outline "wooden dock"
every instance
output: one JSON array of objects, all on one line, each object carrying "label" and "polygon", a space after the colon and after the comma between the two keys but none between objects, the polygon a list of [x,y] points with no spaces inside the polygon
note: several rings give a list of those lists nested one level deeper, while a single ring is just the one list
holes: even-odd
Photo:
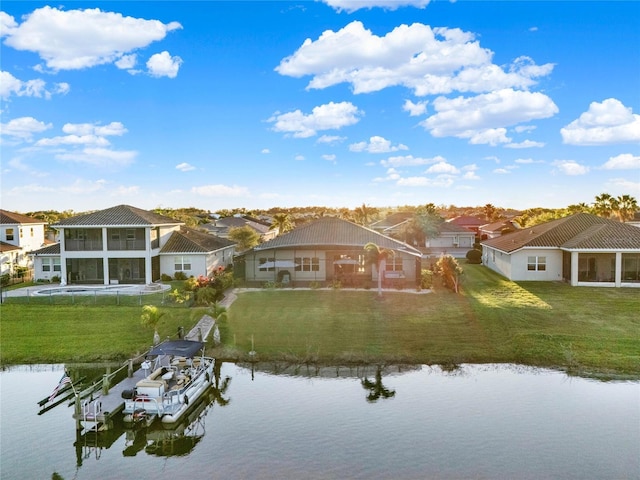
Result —
[{"label": "wooden dock", "polygon": [[[124,379],[112,385],[106,385],[115,374],[105,374],[102,380],[79,394],[80,399],[76,406],[73,417],[76,419],[77,429],[101,431],[110,429],[113,423],[113,418],[122,412],[125,403],[122,394],[125,390],[133,390],[138,381],[142,380],[150,372],[145,372],[140,368],[134,371],[133,360],[129,360],[128,364],[124,366],[128,371]],[[215,321],[210,315],[204,315],[198,322],[185,336],[185,340],[200,341],[206,341],[215,325]]]}]

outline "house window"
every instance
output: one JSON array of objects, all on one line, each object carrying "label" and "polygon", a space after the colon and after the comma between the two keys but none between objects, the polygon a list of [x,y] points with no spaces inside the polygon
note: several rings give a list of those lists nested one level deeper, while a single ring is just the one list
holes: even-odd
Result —
[{"label": "house window", "polygon": [[34,237],[34,230],[32,226],[30,229],[30,236],[33,237]]},{"label": "house window", "polygon": [[136,239],[135,230],[133,229],[128,229],[126,230],[127,240],[134,240]]},{"label": "house window", "polygon": [[7,242],[8,241],[13,241],[14,239],[14,229],[12,228],[7,228],[5,233]]},{"label": "house window", "polygon": [[[271,272],[275,271],[275,258],[267,258],[263,257],[258,259],[258,270],[262,272]],[[269,265],[271,266],[267,266],[267,263],[271,264]]]},{"label": "house window", "polygon": [[183,256],[177,256],[175,257],[174,258],[174,270],[177,271],[186,271],[191,270],[191,261],[189,257]]},{"label": "house window", "polygon": [[111,233],[111,239],[114,241],[119,241],[120,239],[120,231],[118,230],[112,230]]},{"label": "house window", "polygon": [[528,256],[527,266],[527,270],[532,271],[546,271],[546,256]]},{"label": "house window", "polygon": [[53,267],[53,271],[56,272],[60,272],[61,270],[61,259],[58,257],[52,259]]},{"label": "house window", "polygon": [[320,270],[320,261],[319,257],[296,257],[295,260],[296,266],[294,271],[300,271],[307,272],[312,271],[316,272]]},{"label": "house window", "polygon": [[44,258],[42,261],[42,271],[45,272],[49,272],[51,271],[51,267],[50,260],[49,258]]},{"label": "house window", "polygon": [[19,230],[19,234],[20,238],[23,238],[23,230],[21,227]]},{"label": "house window", "polygon": [[402,271],[403,269],[403,262],[401,257],[399,256],[392,256],[386,259],[386,271]]}]

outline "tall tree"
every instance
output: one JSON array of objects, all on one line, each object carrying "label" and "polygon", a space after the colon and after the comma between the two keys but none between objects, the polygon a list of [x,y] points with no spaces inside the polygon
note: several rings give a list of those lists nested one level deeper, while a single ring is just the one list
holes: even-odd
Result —
[{"label": "tall tree", "polygon": [[606,218],[610,218],[616,209],[616,199],[607,193],[603,193],[596,196],[594,204],[594,212],[599,216]]},{"label": "tall tree", "polygon": [[357,207],[354,211],[354,217],[357,223],[364,226],[368,226],[373,220],[373,217],[378,214],[378,209],[373,207],[368,206],[363,203],[361,207]]},{"label": "tall tree", "polygon": [[244,251],[249,249],[259,244],[260,240],[260,235],[254,229],[247,225],[246,226],[231,228],[229,229],[228,238],[236,243],[238,251]]},{"label": "tall tree", "polygon": [[275,213],[272,218],[272,223],[269,229],[272,230],[277,230],[278,234],[279,235],[287,232],[293,230],[294,226],[291,216],[287,213]]},{"label": "tall tree", "polygon": [[637,200],[633,197],[629,195],[625,194],[616,198],[616,205],[617,209],[616,213],[620,221],[624,222],[632,220],[638,210],[638,205]]}]

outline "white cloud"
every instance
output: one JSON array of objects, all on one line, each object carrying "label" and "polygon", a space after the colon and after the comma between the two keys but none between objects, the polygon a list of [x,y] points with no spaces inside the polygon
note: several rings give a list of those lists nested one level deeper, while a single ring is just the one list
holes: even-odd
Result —
[{"label": "white cloud", "polygon": [[402,7],[411,6],[419,8],[423,8],[429,4],[431,0],[321,0],[339,12],[344,11],[351,13],[360,9],[366,8],[369,9],[378,7],[389,10],[395,10]]},{"label": "white cloud", "polygon": [[541,148],[545,146],[545,143],[541,142],[538,142],[530,140],[524,140],[524,141],[517,143],[509,143],[503,146],[506,148],[518,149],[531,148]]},{"label": "white cloud", "polygon": [[606,181],[606,186],[612,190],[620,190],[621,194],[625,194],[640,195],[640,182],[636,182],[632,181],[627,178],[613,178]]},{"label": "white cloud", "polygon": [[406,156],[394,156],[380,162],[380,164],[386,167],[418,166],[427,165],[440,162],[445,162],[446,160],[442,156],[437,156],[432,158],[414,157],[411,154]]},{"label": "white cloud", "polygon": [[419,102],[415,103],[410,100],[405,100],[405,103],[403,105],[403,110],[409,112],[409,116],[417,116],[425,114],[427,110],[427,106],[428,102],[427,101]]},{"label": "white cloud", "polygon": [[265,148],[261,150],[261,153],[264,154],[269,154],[271,153],[269,149],[267,148]]},{"label": "white cloud", "polygon": [[123,55],[121,58],[114,62],[117,68],[126,70],[131,69],[136,65],[137,61],[137,54],[131,54],[129,55]]},{"label": "white cloud", "polygon": [[610,157],[608,161],[601,167],[609,170],[628,169],[640,169],[640,156],[635,156],[632,154],[621,154],[614,157]]},{"label": "white cloud", "polygon": [[314,107],[311,113],[306,115],[299,110],[283,114],[277,113],[272,116],[268,121],[274,123],[273,130],[277,132],[283,132],[292,134],[296,138],[307,138],[316,135],[318,131],[325,130],[337,129],[357,123],[363,112],[350,102],[343,102],[337,103],[331,102],[327,104]]},{"label": "white cloud", "polygon": [[321,156],[324,160],[331,162],[335,164],[337,156],[334,154],[325,154]]},{"label": "white cloud", "polygon": [[506,136],[506,128],[490,128],[473,132],[469,131],[462,134],[460,136],[469,138],[469,144],[487,144],[493,146],[503,143],[509,143],[512,139]]},{"label": "white cloud", "polygon": [[47,124],[43,122],[39,121],[32,117],[23,117],[19,118],[13,119],[6,123],[1,124],[0,134],[24,140],[30,140],[34,134],[42,132],[52,127],[52,124]]},{"label": "white cloud", "polygon": [[53,94],[66,94],[70,89],[69,83],[55,83],[52,88],[47,89],[45,80],[40,79],[35,79],[24,81],[18,79],[8,72],[4,71],[0,71],[0,98],[7,99],[12,95],[50,99]]},{"label": "white cloud", "polygon": [[111,122],[110,124],[104,125],[85,123],[76,124],[68,123],[62,127],[63,132],[72,135],[87,135],[110,136],[120,136],[128,132],[127,130],[121,122]]},{"label": "white cloud", "polygon": [[298,154],[294,156],[294,160],[299,161],[304,161],[305,159],[304,155],[300,154]]},{"label": "white cloud", "polygon": [[338,136],[332,135],[322,135],[317,139],[317,143],[331,144],[338,143],[344,141],[347,137]]},{"label": "white cloud", "polygon": [[115,168],[127,166],[132,163],[137,155],[137,151],[119,151],[102,148],[84,148],[83,150],[56,154],[54,158],[64,161],[68,161],[91,165],[102,168]]},{"label": "white cloud", "polygon": [[508,169],[504,168],[497,168],[499,169],[494,169],[492,173],[499,174],[507,174],[511,173]]},{"label": "white cloud", "polygon": [[480,46],[473,33],[464,32],[459,29],[435,28],[423,24],[401,25],[383,36],[375,35],[358,21],[353,21],[337,32],[329,30],[323,32],[317,40],[306,39],[297,51],[282,60],[275,70],[280,74],[295,77],[312,76],[307,89],[322,89],[342,83],[350,83],[355,94],[378,91],[391,86],[403,86],[410,89],[418,96],[449,93],[453,91],[470,92],[482,92],[508,88],[528,88],[536,83],[536,78],[550,74],[553,68],[552,64],[538,66],[528,57],[518,57],[506,70],[491,63],[493,52]]},{"label": "white cloud", "polygon": [[640,115],[632,113],[632,109],[624,106],[618,99],[610,98],[600,103],[596,102],[591,103],[587,112],[582,113],[578,119],[561,129],[561,134],[563,138],[563,143],[575,145],[605,145],[640,141]]},{"label": "white cloud", "polygon": [[514,163],[519,164],[529,164],[540,163],[544,163],[544,162],[540,160],[536,160],[529,158],[522,158],[514,160]]},{"label": "white cloud", "polygon": [[181,171],[184,172],[195,170],[195,169],[196,168],[188,163],[184,162],[179,164],[174,168]]},{"label": "white cloud", "polygon": [[12,17],[3,16],[2,26],[10,25],[3,33],[6,37],[4,44],[17,50],[34,52],[45,62],[46,67],[55,71],[81,69],[115,62],[136,49],[144,48],[153,42],[161,40],[171,31],[182,28],[180,24],[176,22],[165,24],[157,20],[149,20],[124,16],[120,13],[104,12],[99,9],[65,10],[47,6],[37,9],[24,17],[24,21],[18,25]]},{"label": "white cloud", "polygon": [[566,175],[573,176],[584,175],[589,172],[589,167],[582,165],[577,162],[573,160],[558,160],[553,162],[553,164],[557,169],[560,172]]},{"label": "white cloud", "polygon": [[505,143],[511,140],[505,136],[506,131],[504,127],[532,120],[551,117],[558,112],[558,108],[550,98],[542,93],[505,89],[472,97],[459,97],[451,99],[443,97],[439,97],[432,103],[437,113],[424,120],[421,125],[435,137],[455,136],[461,138],[469,138],[472,142],[494,144],[498,142]]},{"label": "white cloud", "polygon": [[69,135],[65,136],[61,136],[49,138],[45,138],[38,140],[34,145],[40,147],[48,146],[71,145],[81,145],[106,146],[110,145],[110,142],[104,137],[93,135]]},{"label": "white cloud", "polygon": [[349,150],[353,152],[361,152],[365,151],[369,153],[385,153],[394,152],[400,150],[408,150],[407,146],[402,144],[392,145],[390,141],[380,136],[371,136],[368,142],[361,142],[349,145]]},{"label": "white cloud", "polygon": [[118,187],[110,189],[110,196],[115,198],[126,197],[134,197],[140,193],[140,186],[119,186]]},{"label": "white cloud", "polygon": [[459,169],[453,165],[445,161],[441,161],[431,166],[427,169],[425,173],[434,174],[445,174],[456,175],[460,173]]},{"label": "white cloud", "polygon": [[236,185],[230,186],[219,184],[215,184],[211,185],[205,185],[191,188],[191,194],[209,197],[239,197],[248,195],[248,191],[246,187],[241,187]]},{"label": "white cloud", "polygon": [[175,78],[177,75],[182,62],[181,58],[177,56],[171,56],[167,50],[160,53],[152,55],[149,59],[146,64],[150,75],[157,77],[165,76],[171,78]]}]

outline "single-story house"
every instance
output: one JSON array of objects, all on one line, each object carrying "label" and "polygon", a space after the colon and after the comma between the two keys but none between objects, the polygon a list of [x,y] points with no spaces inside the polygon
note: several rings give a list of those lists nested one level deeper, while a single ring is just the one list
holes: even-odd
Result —
[{"label": "single-story house", "polygon": [[384,276],[386,285],[403,285],[414,286],[419,280],[421,272],[421,252],[411,246],[370,229],[345,220],[333,217],[323,217],[317,220],[304,224],[267,242],[261,244],[243,254],[236,262],[238,271],[243,264],[244,270],[244,277],[248,285],[260,286],[268,282],[277,282],[302,286],[315,284],[326,285],[338,282],[343,286],[358,286],[375,284],[377,280],[377,267],[366,263],[364,247],[369,243],[374,243],[380,248],[395,252],[386,262]]},{"label": "single-story house", "polygon": [[448,222],[465,228],[472,231],[476,234],[479,234],[479,230],[481,226],[486,224],[488,222],[486,220],[476,216],[470,215],[462,215],[449,219],[445,220]]},{"label": "single-story house", "polygon": [[520,227],[515,221],[511,220],[501,220],[499,221],[483,225],[479,227],[479,233],[481,240],[484,240],[494,238],[510,233],[519,229]]},{"label": "single-story house", "polygon": [[178,270],[188,276],[208,275],[217,267],[231,264],[235,251],[234,244],[230,241],[185,227],[183,223],[172,218],[126,205],[120,205],[111,208],[64,219],[51,226],[60,232],[60,243],[32,252],[35,280],[48,280],[59,277],[63,283],[76,284],[148,284],[160,279],[163,273],[173,277]]},{"label": "single-story house", "polygon": [[273,238],[277,235],[277,231],[271,229],[271,225],[267,222],[247,215],[238,215],[234,216],[219,218],[207,223],[200,225],[200,227],[213,234],[219,237],[228,238],[229,232],[232,228],[249,227],[258,233],[261,241],[267,241]]},{"label": "single-story house", "polygon": [[[442,222],[438,228],[438,236],[433,238],[425,238],[425,245],[413,245],[417,248],[427,257],[450,255],[456,258],[464,258],[469,250],[472,249],[475,242],[475,232],[451,222]],[[411,212],[398,212],[388,216],[384,219],[372,224],[371,228],[385,235],[392,236],[397,236],[401,234],[404,225],[412,219],[415,214]]]},{"label": "single-story house", "polygon": [[481,242],[483,247],[483,264],[513,281],[567,281],[573,286],[640,287],[640,229],[631,225],[585,213],[579,213]]}]

